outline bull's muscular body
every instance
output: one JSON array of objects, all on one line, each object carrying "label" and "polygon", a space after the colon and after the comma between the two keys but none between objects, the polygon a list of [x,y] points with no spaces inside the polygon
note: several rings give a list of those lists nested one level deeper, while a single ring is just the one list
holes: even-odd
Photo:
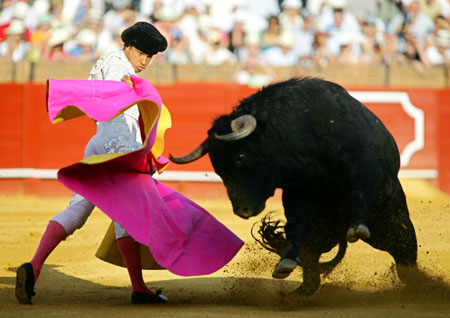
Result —
[{"label": "bull's muscular body", "polygon": [[[215,171],[223,179],[235,213],[245,218],[257,215],[264,209],[266,200],[273,195],[276,188],[283,189],[282,199],[287,221],[285,228],[287,242],[282,259],[293,251],[303,269],[303,283],[297,291],[302,294],[313,294],[320,285],[319,255],[329,251],[338,244],[345,247],[349,229],[354,230],[361,224],[367,225],[371,235],[358,236],[375,248],[386,251],[392,255],[402,278],[401,268],[416,266],[417,245],[414,227],[410,220],[405,196],[397,176],[400,164],[398,148],[392,136],[379,119],[363,105],[351,96],[339,85],[318,79],[306,78],[290,80],[271,85],[241,101],[231,114],[219,116],[208,133],[208,137],[197,150],[193,152],[195,159],[208,152]],[[234,120],[247,114],[256,119],[250,132],[239,135],[242,124]],[[188,156],[181,158],[172,158],[175,162],[184,163],[192,161]]]}]

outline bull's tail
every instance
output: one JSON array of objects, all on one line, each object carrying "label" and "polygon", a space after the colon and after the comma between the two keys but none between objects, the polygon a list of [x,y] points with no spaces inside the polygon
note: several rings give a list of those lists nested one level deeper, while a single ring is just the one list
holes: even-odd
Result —
[{"label": "bull's tail", "polygon": [[[284,229],[285,224],[280,220],[272,220],[271,217],[272,212],[268,212],[261,220],[261,221],[254,224],[251,230],[251,235],[261,246],[269,251],[277,254],[281,257],[285,245],[287,241]],[[319,263],[319,271],[325,277],[330,274],[343,258],[346,252],[347,246],[347,242],[345,239],[339,242],[339,248],[337,253],[334,258],[329,261]],[[258,237],[254,232],[255,226],[259,223],[259,228],[257,231]],[[299,265],[301,266],[301,261]]]},{"label": "bull's tail", "polygon": [[324,278],[329,275],[332,271],[340,262],[343,258],[346,252],[347,246],[347,242],[346,240],[342,240],[339,244],[339,248],[337,253],[334,258],[329,261],[325,262],[319,263],[319,270],[322,275],[323,273],[323,278]]},{"label": "bull's tail", "polygon": [[[255,223],[252,227],[251,232],[252,237],[264,248],[271,252],[278,254],[281,257],[283,249],[287,241],[284,231],[284,223],[280,220],[275,221],[271,219],[271,214],[274,212],[269,212],[260,221]],[[257,232],[260,238],[255,235],[254,230],[256,225],[259,225],[259,228]]]}]

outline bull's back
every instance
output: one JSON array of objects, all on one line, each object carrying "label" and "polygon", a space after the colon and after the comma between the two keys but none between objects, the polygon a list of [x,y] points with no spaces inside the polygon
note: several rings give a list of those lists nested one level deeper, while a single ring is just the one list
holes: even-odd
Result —
[{"label": "bull's back", "polygon": [[[312,147],[317,151],[317,146],[325,141],[331,144],[343,143],[356,149],[371,148],[385,170],[396,177],[400,163],[398,149],[394,138],[378,117],[346,91],[343,87],[338,84],[315,78],[294,78],[265,88],[244,101],[241,105],[247,112],[259,117],[264,121],[271,123],[276,134],[280,136],[296,136],[295,144],[300,143],[307,147]],[[329,153],[329,147],[322,147]],[[305,149],[309,151],[313,149]]]}]

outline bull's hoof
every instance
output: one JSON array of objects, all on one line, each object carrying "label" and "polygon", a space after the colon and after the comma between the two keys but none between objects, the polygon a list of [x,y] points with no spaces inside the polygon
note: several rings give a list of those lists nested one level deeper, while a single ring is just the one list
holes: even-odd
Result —
[{"label": "bull's hoof", "polygon": [[359,238],[356,233],[356,228],[352,227],[350,228],[349,228],[346,234],[346,238],[348,242],[353,243],[357,241],[358,241]]},{"label": "bull's hoof", "polygon": [[272,273],[272,277],[278,279],[283,279],[289,276],[293,270],[298,266],[297,261],[291,259],[285,258],[280,260],[280,261],[275,267]]},{"label": "bull's hoof", "polygon": [[370,232],[367,226],[363,224],[357,225],[356,232],[359,238],[364,239],[369,239],[370,237]]},{"label": "bull's hoof", "polygon": [[361,238],[362,239],[369,239],[370,237],[370,232],[367,226],[363,224],[360,224],[354,227],[350,227],[347,232],[346,237],[348,242],[352,243],[357,241]]},{"label": "bull's hoof", "polygon": [[309,297],[315,294],[318,290],[320,286],[320,282],[317,283],[307,284],[304,283],[299,287],[293,291],[293,294],[306,297]]}]

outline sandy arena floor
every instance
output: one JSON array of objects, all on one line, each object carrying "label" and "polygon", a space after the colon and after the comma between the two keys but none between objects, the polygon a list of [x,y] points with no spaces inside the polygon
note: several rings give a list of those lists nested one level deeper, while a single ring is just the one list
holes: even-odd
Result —
[{"label": "sandy arena floor", "polygon": [[[318,293],[309,298],[292,297],[288,294],[300,284],[300,268],[285,280],[271,280],[271,271],[277,260],[276,256],[259,247],[250,236],[250,227],[259,219],[243,220],[233,215],[228,200],[195,199],[247,243],[227,266],[210,276],[183,278],[164,271],[146,271],[143,278],[152,289],[161,288],[171,302],[163,305],[137,306],[130,304],[131,291],[126,270],[103,262],[95,258],[94,254],[109,224],[109,219],[97,208],[84,227],[57,247],[48,259],[35,289],[37,294],[33,299],[34,305],[19,305],[14,296],[15,274],[16,267],[31,258],[49,219],[67,205],[68,198],[10,197],[0,197],[0,317],[127,317],[259,317],[426,317],[450,317],[450,196],[444,194],[426,182],[417,180],[404,180],[403,184],[408,200],[412,220],[415,225],[419,244],[418,262],[424,274],[417,277],[417,287],[404,287],[391,268],[393,261],[389,255],[360,242],[351,244],[343,261],[324,281]],[[279,199],[269,199],[267,210],[281,210]]]}]

